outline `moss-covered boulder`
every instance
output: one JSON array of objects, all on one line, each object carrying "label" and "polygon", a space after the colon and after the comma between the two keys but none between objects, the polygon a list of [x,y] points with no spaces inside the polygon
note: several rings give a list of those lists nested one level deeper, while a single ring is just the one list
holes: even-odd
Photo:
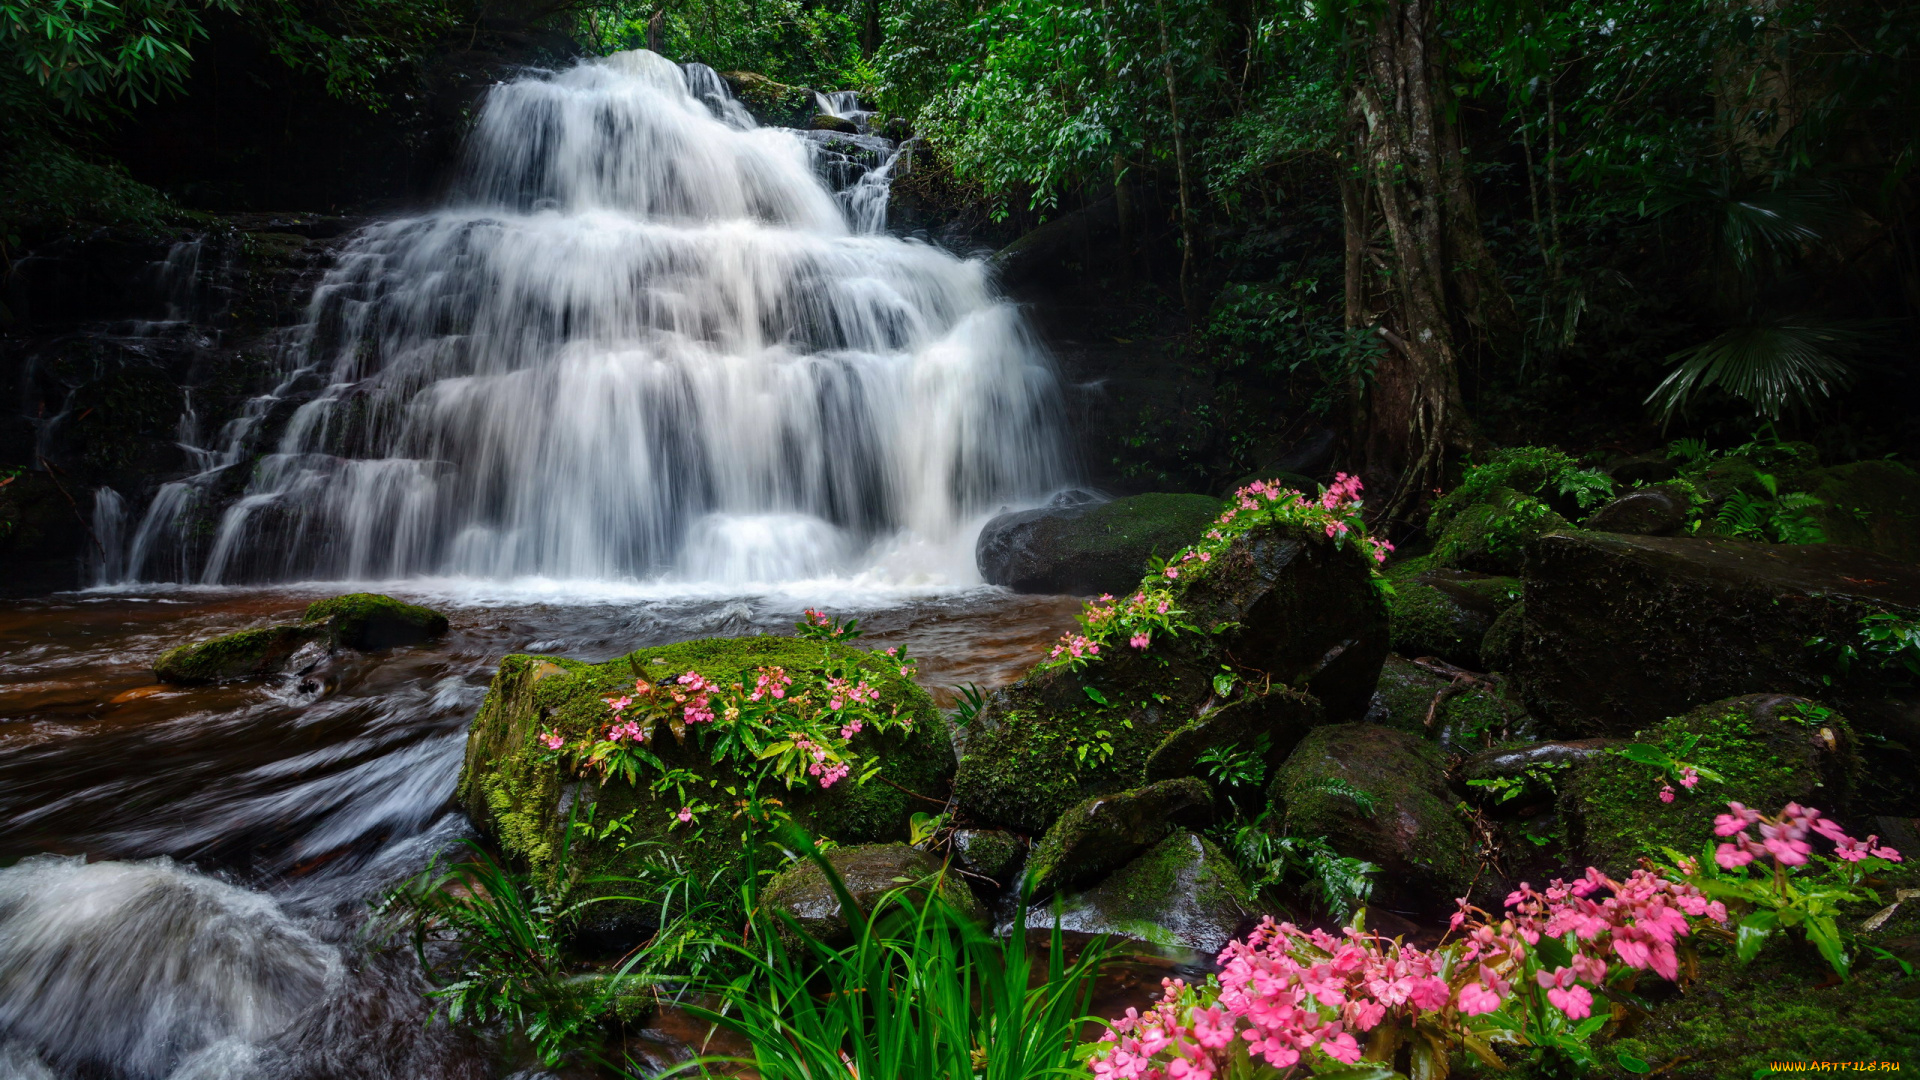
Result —
[{"label": "moss-covered boulder", "polygon": [[1281,755],[1298,739],[1307,708],[1299,693],[1312,694],[1326,720],[1356,719],[1364,714],[1387,649],[1387,614],[1364,555],[1353,546],[1338,547],[1320,532],[1300,526],[1265,524],[1237,537],[1208,563],[1189,563],[1168,589],[1197,632],[1162,637],[1143,652],[1117,643],[1079,670],[1042,665],[991,696],[972,725],[955,784],[962,809],[979,821],[1038,836],[1067,808],[1088,798],[1143,786],[1149,759],[1172,737],[1189,760],[1203,750],[1188,727],[1215,710],[1285,688],[1283,697],[1263,702],[1241,718],[1266,717],[1264,732],[1238,721],[1220,726],[1222,738],[1268,738],[1269,752]]},{"label": "moss-covered boulder", "polygon": [[1479,650],[1482,665],[1488,671],[1505,672],[1513,669],[1521,655],[1525,625],[1525,604],[1522,600],[1508,608],[1497,617],[1482,638]]},{"label": "moss-covered boulder", "polygon": [[1692,507],[1688,492],[1683,485],[1666,484],[1632,490],[1600,508],[1583,520],[1583,527],[1598,531],[1660,536],[1676,534],[1686,525],[1691,515]]},{"label": "moss-covered boulder", "polygon": [[1870,460],[1801,472],[1785,478],[1787,487],[1813,495],[1824,504],[1809,511],[1829,542],[1854,546],[1907,562],[1920,562],[1920,474],[1905,464],[1888,460]]},{"label": "moss-covered boulder", "polygon": [[1565,517],[1534,496],[1503,487],[1489,491],[1483,499],[1463,507],[1448,518],[1436,536],[1432,555],[1439,565],[1510,576],[1520,573],[1527,541],[1569,524]]},{"label": "moss-covered boulder", "polygon": [[283,671],[294,656],[303,646],[326,639],[326,627],[319,624],[283,624],[228,633],[209,640],[176,647],[164,653],[155,661],[153,669],[159,681],[181,685],[196,685],[261,676]]},{"label": "moss-covered boulder", "polygon": [[1390,655],[1384,665],[1366,720],[1422,737],[1439,740],[1443,746],[1483,747],[1488,742],[1514,738],[1528,725],[1524,710],[1502,694],[1503,681],[1494,678],[1460,682],[1397,655]]},{"label": "moss-covered boulder", "polygon": [[1212,796],[1206,784],[1194,777],[1186,776],[1123,792],[1091,798],[1069,809],[1051,826],[1028,860],[1026,881],[1036,895],[1047,895],[1057,889],[1083,885],[1114,871],[1160,841],[1176,824],[1203,828],[1212,816]]},{"label": "moss-covered boulder", "polygon": [[[1127,937],[1159,945],[1187,948],[1212,957],[1233,935],[1254,907],[1254,897],[1221,849],[1195,832],[1178,830],[1091,888],[1058,899],[1058,921],[1062,930]],[[1056,906],[1036,905],[1028,910],[1028,929],[1041,930],[1055,926]]]},{"label": "moss-covered boulder", "polygon": [[1480,644],[1498,616],[1520,598],[1521,582],[1516,578],[1445,569],[1438,569],[1396,584],[1392,602],[1392,647],[1395,652],[1408,657],[1434,656],[1453,664],[1477,670],[1481,667]]},{"label": "moss-covered boulder", "polygon": [[1572,847],[1593,864],[1617,875],[1631,870],[1641,856],[1659,858],[1667,846],[1694,856],[1712,836],[1713,819],[1733,800],[1770,814],[1790,801],[1810,805],[1842,820],[1860,769],[1851,729],[1842,716],[1808,699],[1778,694],[1755,694],[1714,702],[1635,734],[1634,739],[1718,773],[1725,782],[1703,780],[1691,792],[1677,787],[1672,803],[1658,797],[1669,779],[1659,770],[1615,754],[1599,754],[1579,765],[1561,787],[1560,807]]},{"label": "moss-covered boulder", "polygon": [[1028,843],[1017,835],[1006,830],[965,828],[955,830],[952,837],[953,853],[965,869],[1004,886],[1010,883],[1023,864],[1028,851]]},{"label": "moss-covered boulder", "polygon": [[976,561],[984,580],[1024,593],[1123,594],[1136,586],[1153,556],[1168,557],[1199,538],[1221,510],[1221,501],[1206,495],[1155,493],[1104,502],[1080,501],[1001,515],[986,523],[976,543]]},{"label": "moss-covered boulder", "polygon": [[1344,724],[1319,727],[1301,742],[1277,775],[1270,793],[1274,815],[1293,836],[1326,837],[1337,852],[1370,860],[1385,871],[1378,886],[1383,899],[1432,908],[1464,893],[1475,877],[1473,853],[1466,827],[1455,808],[1459,799],[1449,786],[1445,760],[1435,745],[1410,734],[1376,724]]},{"label": "moss-covered boulder", "polygon": [[1861,617],[1883,611],[1920,611],[1920,567],[1838,544],[1769,545],[1719,538],[1664,538],[1568,530],[1542,537],[1528,551],[1523,649],[1516,668],[1529,711],[1565,736],[1619,735],[1651,726],[1698,704],[1746,693],[1789,692],[1825,699],[1848,713],[1855,723],[1908,746],[1920,745],[1920,721],[1898,674],[1857,665],[1841,680],[1835,651],[1814,641],[1857,642]]},{"label": "moss-covered boulder", "polygon": [[450,624],[445,616],[427,607],[403,602],[381,594],[355,593],[318,601],[309,606],[303,616],[303,624],[324,623],[333,644],[361,651],[371,651],[420,643],[443,635]]},{"label": "moss-covered boulder", "polygon": [[812,90],[806,87],[783,84],[760,73],[740,71],[722,73],[732,92],[758,123],[765,125],[795,127],[804,126],[816,112],[817,104]]},{"label": "moss-covered boulder", "polygon": [[[900,842],[835,848],[824,855],[856,904],[869,914],[883,894],[902,889],[916,890],[922,897],[935,892],[959,912],[982,922],[986,912],[961,879],[931,854]],[[765,906],[790,913],[804,931],[818,940],[838,944],[848,939],[849,927],[838,895],[817,862],[803,858],[774,877],[760,895]]]},{"label": "moss-covered boulder", "polygon": [[[731,826],[733,801],[743,796],[750,779],[724,762],[715,765],[690,731],[684,741],[661,728],[648,746],[664,764],[720,785],[694,787],[720,808],[687,824],[676,820],[682,801],[677,791],[653,792],[648,774],[637,782],[575,775],[536,741],[549,730],[569,740],[586,739],[605,726],[609,715],[604,699],[631,687],[637,674],[658,685],[692,671],[721,686],[754,682],[754,668],[780,665],[790,673],[820,669],[825,658],[857,663],[866,682],[880,691],[879,708],[899,707],[912,726],[887,732],[869,730],[853,736],[852,752],[879,763],[879,775],[863,785],[850,778],[825,789],[809,784],[761,792],[779,799],[783,810],[815,836],[847,844],[905,839],[911,814],[931,798],[944,798],[954,762],[945,729],[930,698],[883,655],[789,636],[699,640],[647,648],[602,664],[515,654],[504,658],[470,731],[456,797],[477,826],[495,838],[506,853],[545,878],[554,874],[569,816],[590,815],[600,829],[622,822],[605,841],[574,833],[570,862],[584,875],[626,873],[654,854],[669,852],[700,875],[739,868],[742,852],[738,827]],[[723,717],[703,733],[715,738]]]},{"label": "moss-covered boulder", "polygon": [[1307,732],[1324,721],[1320,702],[1312,694],[1279,686],[1263,693],[1239,693],[1218,704],[1203,708],[1200,714],[1167,734],[1148,756],[1144,771],[1146,779],[1153,782],[1200,774],[1204,766],[1201,759],[1211,750],[1230,748],[1251,751],[1265,745],[1264,763],[1269,772],[1278,766]]}]

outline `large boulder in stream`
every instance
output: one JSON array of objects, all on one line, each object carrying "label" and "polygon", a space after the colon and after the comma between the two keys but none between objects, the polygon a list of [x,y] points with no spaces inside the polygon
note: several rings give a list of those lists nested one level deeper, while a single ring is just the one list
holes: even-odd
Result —
[{"label": "large boulder in stream", "polygon": [[1124,792],[1091,798],[1069,809],[1050,828],[1027,862],[1026,884],[1038,895],[1046,895],[1058,888],[1086,884],[1124,865],[1164,838],[1177,823],[1202,828],[1212,817],[1212,795],[1205,783],[1190,775]]},{"label": "large boulder in stream", "polygon": [[[944,797],[955,763],[946,730],[929,696],[888,656],[839,643],[780,636],[698,640],[643,649],[601,664],[517,654],[504,658],[469,734],[456,797],[474,822],[541,880],[550,880],[570,842],[569,865],[587,876],[632,874],[645,860],[669,854],[702,879],[742,870],[741,829],[732,821],[758,770],[737,768],[730,753],[715,763],[713,749],[739,721],[723,713],[704,723],[680,723],[677,711],[652,727],[644,745],[659,763],[642,766],[637,775],[601,774],[577,755],[551,750],[542,738],[555,738],[568,748],[595,745],[614,720],[606,700],[633,692],[636,679],[675,689],[690,674],[720,688],[720,696],[757,685],[756,668],[780,667],[801,686],[830,668],[877,690],[876,711],[898,714],[902,725],[887,731],[868,727],[850,737],[854,774],[824,788],[809,778],[790,787],[765,780],[758,791],[816,837],[846,845],[905,839],[911,814]],[[596,905],[597,921],[644,920],[647,914],[611,903]],[[871,762],[879,771],[863,783],[859,774]],[[655,788],[669,773],[674,782]]]},{"label": "large boulder in stream", "polygon": [[1053,904],[1031,906],[1026,913],[1029,930],[1047,930],[1058,924],[1063,931],[1131,938],[1159,945],[1191,949],[1208,957],[1218,954],[1255,906],[1255,898],[1224,853],[1200,834],[1184,829],[1175,831],[1101,881],[1083,891],[1063,895]]},{"label": "large boulder in stream", "polygon": [[1119,639],[1076,669],[1056,660],[1039,665],[1014,684],[994,692],[973,722],[955,784],[961,808],[976,820],[1038,837],[1076,803],[1190,773],[1209,746],[1262,752],[1275,765],[1315,723],[1357,719],[1365,713],[1387,651],[1387,608],[1371,577],[1371,562],[1353,544],[1339,545],[1313,527],[1265,522],[1235,537],[1206,561],[1182,561],[1174,578],[1157,576],[1140,587],[1165,587],[1169,603],[1193,629],[1135,649]]},{"label": "large boulder in stream", "polygon": [[[858,845],[832,849],[823,856],[852,899],[864,913],[871,914],[884,894],[907,889],[917,902],[934,891],[955,910],[978,921],[985,921],[985,910],[960,878],[929,853],[902,843]],[[837,944],[849,939],[849,927],[839,896],[819,864],[811,859],[801,859],[774,877],[760,896],[764,903],[793,917],[803,931],[820,941]]]},{"label": "large boulder in stream", "polygon": [[317,601],[309,606],[300,622],[243,630],[171,649],[155,660],[154,671],[158,680],[185,686],[264,676],[318,662],[337,647],[366,652],[425,642],[446,633],[447,617],[431,609],[378,594],[358,593]]},{"label": "large boulder in stream", "polygon": [[1530,712],[1564,734],[1587,736],[1626,735],[1707,702],[1747,693],[1794,693],[1831,702],[1848,713],[1856,724],[1909,746],[1920,746],[1920,704],[1897,673],[1862,660],[1841,670],[1839,645],[1860,645],[1861,618],[1879,613],[1920,612],[1920,567],[1838,544],[1770,545],[1722,538],[1670,538],[1564,530],[1541,537],[1529,547],[1525,579],[1525,611],[1516,673]]},{"label": "large boulder in stream", "polygon": [[984,581],[1026,593],[1117,594],[1131,590],[1147,571],[1151,556],[1168,557],[1196,540],[1221,511],[1221,501],[1205,495],[1155,493],[1104,502],[1086,492],[1069,492],[1042,508],[1003,514],[987,522],[976,543],[976,560]]}]

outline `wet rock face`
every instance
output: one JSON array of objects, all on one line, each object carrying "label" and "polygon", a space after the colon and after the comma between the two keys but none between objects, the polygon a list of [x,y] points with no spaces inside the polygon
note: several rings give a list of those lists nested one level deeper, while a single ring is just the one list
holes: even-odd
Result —
[{"label": "wet rock face", "polygon": [[1654,486],[1631,491],[1597,510],[1583,521],[1583,527],[1596,531],[1655,536],[1671,535],[1681,530],[1689,518],[1690,502],[1685,491],[1676,486]]},{"label": "wet rock face", "polygon": [[[979,921],[985,918],[984,908],[935,856],[901,843],[840,847],[826,853],[826,858],[856,904],[870,914],[883,894],[905,887],[930,892],[936,889],[941,897],[963,913]],[[803,859],[773,878],[762,895],[763,903],[792,915],[807,933],[821,941],[835,944],[849,939],[849,928],[839,897],[819,865],[810,859]]]},{"label": "wet rock face", "polygon": [[1213,798],[1206,785],[1198,779],[1188,776],[1114,794],[1094,797],[1068,810],[1048,831],[1029,860],[1026,881],[1040,897],[1060,888],[1083,885],[1121,866],[1161,840],[1177,824],[1201,827],[1211,818]]},{"label": "wet rock face", "polygon": [[1520,581],[1516,578],[1445,569],[1430,571],[1397,586],[1392,602],[1392,650],[1407,657],[1432,656],[1475,671],[1484,667],[1480,644],[1499,616],[1520,598]]},{"label": "wet rock face", "polygon": [[160,681],[180,685],[196,685],[262,676],[286,670],[295,655],[305,646],[325,637],[325,627],[317,625],[282,624],[268,627],[240,631],[205,641],[177,647],[164,653],[155,661],[153,670]]},{"label": "wet rock face", "polygon": [[1075,803],[1181,775],[1208,747],[1265,737],[1275,761],[1316,721],[1356,719],[1365,713],[1387,650],[1387,613],[1362,554],[1303,527],[1266,525],[1241,537],[1199,571],[1195,563],[1169,588],[1197,631],[1157,641],[1143,652],[1118,642],[1080,670],[1038,667],[1018,682],[994,693],[971,726],[955,786],[963,810],[975,820],[1038,836]]},{"label": "wet rock face", "polygon": [[1786,694],[1749,694],[1708,704],[1637,733],[1634,739],[1674,753],[1691,743],[1683,758],[1720,774],[1722,781],[1703,780],[1691,791],[1676,787],[1673,802],[1662,802],[1659,792],[1670,781],[1659,770],[1607,752],[1560,757],[1576,764],[1560,790],[1559,804],[1573,850],[1612,874],[1630,871],[1641,857],[1662,857],[1667,847],[1695,856],[1712,837],[1713,821],[1731,799],[1771,814],[1791,800],[1815,807],[1846,824],[1862,771],[1851,726],[1842,715],[1810,699]]},{"label": "wet rock face", "polygon": [[1326,837],[1337,851],[1373,862],[1385,871],[1377,885],[1383,901],[1430,905],[1433,898],[1463,895],[1474,877],[1467,830],[1454,808],[1458,796],[1449,787],[1445,765],[1437,746],[1407,733],[1374,724],[1342,724],[1317,728],[1303,740],[1276,776],[1271,793],[1273,810],[1292,835]]},{"label": "wet rock face", "polygon": [[331,640],[340,645],[362,651],[370,651],[423,642],[444,634],[449,626],[444,615],[423,606],[405,603],[380,594],[357,593],[315,602],[304,613],[304,623],[326,623]]},{"label": "wet rock face", "polygon": [[[1064,931],[1134,938],[1159,945],[1186,947],[1211,956],[1221,950],[1250,910],[1254,898],[1220,849],[1195,832],[1179,829],[1093,887],[1060,898],[1059,924]],[[1037,905],[1027,911],[1029,929],[1050,929],[1056,920],[1052,907]]]},{"label": "wet rock face", "polygon": [[1910,746],[1920,733],[1920,720],[1889,675],[1856,665],[1846,678],[1828,686],[1839,673],[1832,651],[1810,643],[1814,638],[1854,641],[1862,617],[1876,612],[1920,609],[1920,568],[1842,545],[1765,545],[1725,539],[1648,537],[1569,531],[1544,536],[1529,548],[1526,577],[1526,612],[1518,674],[1529,711],[1569,735],[1625,735],[1706,702],[1744,693],[1790,692],[1827,698],[1862,724]]},{"label": "wet rock face", "polygon": [[967,870],[992,880],[1003,886],[1010,884],[1020,869],[1028,850],[1026,841],[1009,831],[992,829],[957,829],[953,835],[953,846],[956,857]]},{"label": "wet rock face", "polygon": [[1084,492],[1069,492],[1044,508],[1001,515],[986,523],[976,543],[976,560],[985,581],[1027,593],[1122,594],[1136,587],[1153,556],[1167,557],[1198,538],[1220,512],[1221,501],[1204,495],[1150,494],[1106,502]]}]

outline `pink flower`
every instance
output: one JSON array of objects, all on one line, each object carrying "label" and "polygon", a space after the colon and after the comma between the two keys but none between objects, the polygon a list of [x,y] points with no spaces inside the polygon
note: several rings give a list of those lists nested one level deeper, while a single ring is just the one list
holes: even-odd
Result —
[{"label": "pink flower", "polygon": [[1659,794],[1659,798],[1661,802],[1670,804],[1675,801],[1676,794],[1671,784],[1664,784]]},{"label": "pink flower", "polygon": [[1134,634],[1130,639],[1130,645],[1136,649],[1146,649],[1150,643],[1150,635],[1144,632]]},{"label": "pink flower", "polygon": [[1572,1020],[1581,1020],[1591,1015],[1593,1002],[1592,995],[1584,986],[1574,985],[1565,989],[1556,988],[1548,990],[1546,996],[1551,1004],[1562,1011]]},{"label": "pink flower", "polygon": [[1457,997],[1457,1006],[1464,1015],[1479,1015],[1496,1011],[1502,1002],[1499,996],[1478,982],[1471,982],[1460,988]]},{"label": "pink flower", "polygon": [[689,823],[693,818],[693,812],[690,806],[683,806],[675,816],[680,823]]},{"label": "pink flower", "polygon": [[1691,766],[1684,766],[1681,771],[1680,782],[1681,786],[1690,790],[1697,786],[1699,782],[1699,777],[1695,768]]},{"label": "pink flower", "polygon": [[561,748],[565,740],[561,735],[551,732],[546,732],[540,736],[540,741],[550,750],[557,750]]},{"label": "pink flower", "polygon": [[1749,851],[1730,843],[1723,843],[1717,846],[1715,857],[1716,863],[1724,869],[1732,870],[1745,866],[1753,861],[1754,855]]},{"label": "pink flower", "polygon": [[612,712],[617,714],[632,704],[633,698],[630,696],[623,696],[618,698],[607,698],[602,700],[610,707]]},{"label": "pink flower", "polygon": [[1209,562],[1211,557],[1210,553],[1202,552],[1198,555],[1199,560],[1204,563]]},{"label": "pink flower", "polygon": [[1175,567],[1169,566],[1164,569],[1164,576],[1169,579],[1177,579],[1180,575],[1180,571]]}]

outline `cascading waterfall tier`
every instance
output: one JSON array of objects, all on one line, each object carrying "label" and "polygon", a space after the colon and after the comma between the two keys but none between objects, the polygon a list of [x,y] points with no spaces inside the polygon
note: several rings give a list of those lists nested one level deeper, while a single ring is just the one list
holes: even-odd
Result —
[{"label": "cascading waterfall tier", "polygon": [[[126,581],[164,577],[183,561],[163,539],[222,486],[210,479],[261,452],[242,493],[224,508],[197,575],[205,582],[395,578],[422,575],[599,579],[664,575],[726,583],[785,580],[857,571],[903,539],[958,547],[969,518],[1060,484],[1064,474],[1053,372],[1014,308],[995,293],[985,265],[881,233],[885,199],[872,197],[891,160],[834,191],[829,146],[811,133],[756,127],[710,71],[631,51],[494,88],[470,141],[467,169],[447,209],[364,229],[317,289],[279,388],[250,407],[205,475],[160,491],[117,566]],[[265,418],[291,410],[277,445],[246,449]]]}]

